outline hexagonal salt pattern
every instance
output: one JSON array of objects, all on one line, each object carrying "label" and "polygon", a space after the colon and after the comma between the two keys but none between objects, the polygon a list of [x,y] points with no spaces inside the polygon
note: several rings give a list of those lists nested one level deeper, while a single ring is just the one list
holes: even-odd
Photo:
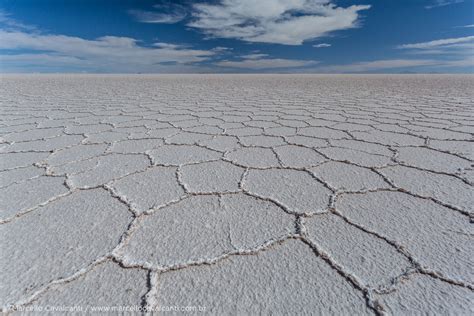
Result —
[{"label": "hexagonal salt pattern", "polygon": [[279,240],[295,232],[294,218],[286,213],[275,204],[239,193],[220,197],[207,195],[191,197],[162,209],[147,217],[138,226],[123,250],[126,262],[152,263],[162,267],[173,266],[181,266],[191,262],[200,262],[211,261],[227,254],[254,249],[273,240]]},{"label": "hexagonal salt pattern", "polygon": [[202,306],[212,314],[227,314],[231,313],[244,314],[271,314],[275,312],[283,314],[290,314],[296,309],[303,314],[349,314],[354,313],[360,315],[372,314],[365,305],[363,295],[352,286],[340,275],[331,269],[321,257],[315,255],[311,249],[301,241],[289,240],[282,244],[256,254],[241,256],[233,256],[212,266],[203,265],[165,273],[157,279],[158,286],[156,296],[156,303],[162,305],[189,305]]},{"label": "hexagonal salt pattern", "polygon": [[473,314],[473,263],[473,139],[474,78],[466,76],[390,76],[206,75],[194,76],[4,75],[0,87],[0,241],[0,305],[6,313],[10,304],[23,308],[51,306],[127,306],[152,311],[164,306],[201,306],[210,314],[454,314]]},{"label": "hexagonal salt pattern", "polygon": [[331,191],[321,183],[314,179],[308,172],[295,170],[281,169],[270,169],[266,170],[253,170],[249,171],[245,179],[243,186],[249,193],[264,198],[270,199],[282,205],[288,210],[293,213],[302,214],[313,214],[322,212],[328,207],[330,199]]}]

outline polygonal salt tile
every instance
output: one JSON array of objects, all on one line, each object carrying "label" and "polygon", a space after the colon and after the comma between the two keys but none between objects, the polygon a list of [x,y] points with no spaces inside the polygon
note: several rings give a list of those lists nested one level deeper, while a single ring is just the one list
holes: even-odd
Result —
[{"label": "polygonal salt tile", "polygon": [[118,125],[116,126],[131,127],[138,124],[136,123],[138,122],[141,124],[138,126],[143,126],[149,129],[168,128],[172,128],[172,125],[166,122],[158,122],[154,120],[150,119],[141,119],[143,120],[128,122],[130,123],[122,123],[122,125]]},{"label": "polygonal salt tile", "polygon": [[472,264],[471,255],[474,251],[474,247],[471,238],[473,231],[472,225],[470,225],[468,217],[459,213],[428,200],[415,197],[399,192],[380,191],[363,194],[352,194],[340,196],[335,207],[352,222],[373,231],[402,246],[419,262],[424,266],[436,271],[445,276],[461,280],[473,280],[474,272],[469,268]]},{"label": "polygonal salt tile", "polygon": [[134,209],[141,213],[151,209],[163,206],[173,201],[176,201],[184,195],[184,190],[179,184],[176,175],[176,168],[172,167],[154,167],[146,170],[146,171],[127,176],[110,184],[119,195],[130,203]]},{"label": "polygonal salt tile", "polygon": [[60,127],[64,128],[68,125],[73,123],[73,120],[71,119],[50,119],[39,122],[38,123],[38,128],[45,128]]},{"label": "polygonal salt tile", "polygon": [[40,176],[45,174],[45,171],[41,168],[31,166],[15,169],[0,172],[0,187],[4,187],[33,178]]},{"label": "polygonal salt tile", "polygon": [[246,128],[247,126],[241,123],[235,122],[225,122],[227,123],[222,123],[217,126],[224,130],[231,129],[237,129]]},{"label": "polygonal salt tile", "polygon": [[336,147],[340,147],[354,150],[367,153],[367,154],[389,156],[387,157],[393,156],[393,152],[389,148],[388,146],[384,145],[370,143],[358,140],[333,140],[329,140],[332,146]]},{"label": "polygonal salt tile", "polygon": [[273,203],[261,200],[242,194],[218,196],[193,196],[178,203],[166,207],[149,216],[145,217],[122,250],[125,262],[146,262],[161,267],[182,265],[191,262],[208,261],[228,253],[256,248],[271,240],[279,239],[295,231],[293,216],[287,214]]},{"label": "polygonal salt tile", "polygon": [[245,122],[250,120],[250,118],[246,116],[230,115],[222,115],[224,116],[220,116],[219,118],[227,122],[234,122],[232,123],[241,122]]},{"label": "polygonal salt tile", "polygon": [[103,127],[107,126],[110,128],[114,128],[110,125],[101,124],[100,122],[103,117],[101,117],[95,114],[89,113],[91,114],[80,115],[82,116],[76,117],[76,116],[72,118],[73,120],[72,124],[69,126],[74,127],[80,127],[85,125],[87,129],[89,127],[91,131],[96,129],[97,128],[99,133],[101,131],[99,127]]},{"label": "polygonal salt tile", "polygon": [[94,187],[105,184],[116,179],[135,172],[144,170],[150,165],[150,161],[145,155],[129,154],[110,154],[99,158],[96,166],[92,169],[87,170],[81,173],[71,175],[69,178],[70,183],[77,188],[87,188]]},{"label": "polygonal salt tile", "polygon": [[417,135],[423,137],[427,137],[431,139],[450,140],[472,140],[473,136],[468,133],[465,133],[452,131],[445,129],[425,127],[420,127],[408,126],[408,128],[412,134]]},{"label": "polygonal salt tile", "polygon": [[257,136],[243,136],[239,137],[240,142],[245,146],[266,147],[276,147],[274,146],[284,145],[285,143],[284,139],[282,137],[274,136],[259,135]]},{"label": "polygonal salt tile", "polygon": [[196,119],[190,119],[192,120],[174,121],[171,123],[174,127],[183,128],[192,127],[201,126],[201,122],[200,124]]},{"label": "polygonal salt tile", "polygon": [[348,119],[347,118],[341,115],[337,114],[331,114],[317,113],[315,116],[317,117],[312,119],[307,119],[306,122],[311,125],[319,127],[320,126],[329,126],[334,125],[338,122],[344,122]]},{"label": "polygonal salt tile", "polygon": [[[117,123],[116,122],[115,126],[120,128],[123,127],[139,127],[152,125],[158,123],[154,120],[144,119],[138,119],[140,120],[135,120]],[[169,126],[164,126],[167,127],[171,127],[171,125],[167,125]]]},{"label": "polygonal salt tile", "polygon": [[247,175],[243,183],[243,188],[251,193],[262,197],[271,199],[286,207],[286,209],[297,214],[313,214],[323,212],[328,207],[331,191],[306,172],[293,170],[281,169],[271,169],[267,170],[250,170]]},{"label": "polygonal salt tile", "polygon": [[119,132],[115,131],[106,131],[100,133],[94,134],[90,134],[86,133],[87,135],[87,139],[86,137],[85,143],[93,144],[104,143],[112,143],[118,141],[127,139],[128,135],[128,133]]},{"label": "polygonal salt tile", "polygon": [[296,128],[290,127],[271,127],[265,129],[265,133],[266,135],[277,136],[291,136],[296,134]]},{"label": "polygonal salt tile", "polygon": [[370,131],[374,129],[370,126],[361,124],[353,123],[339,123],[334,125],[333,124],[332,128],[337,129],[343,131],[351,131],[349,132],[358,131]]},{"label": "polygonal salt tile", "polygon": [[66,194],[69,191],[64,184],[66,178],[60,177],[50,177],[42,176],[30,180],[17,183],[4,188],[0,189],[0,195],[4,197],[0,201],[0,213],[1,220],[4,220],[38,206],[47,202],[53,198]]},{"label": "polygonal salt tile", "polygon": [[434,140],[430,140],[429,145],[432,148],[457,154],[471,160],[474,160],[474,149],[471,142],[463,141],[450,141]]},{"label": "polygonal salt tile", "polygon": [[403,163],[411,166],[429,170],[454,174],[461,173],[465,169],[471,169],[472,163],[468,160],[449,154],[426,148],[414,147],[398,148],[399,155],[397,156],[397,160]]},{"label": "polygonal salt tile", "polygon": [[[146,134],[149,130],[148,128],[144,127],[123,127],[121,128],[115,128],[114,131],[116,132],[125,133],[128,135],[127,139],[135,139],[130,137],[134,136],[136,139],[137,137],[136,136],[140,134]],[[141,137],[144,138],[149,138],[147,137]]]},{"label": "polygonal salt tile", "polygon": [[426,275],[414,274],[398,283],[395,290],[385,295],[375,294],[374,298],[381,303],[387,313],[394,315],[418,315],[422,314],[431,315],[472,315],[474,311],[473,303],[474,297],[472,290],[451,284]]},{"label": "polygonal salt tile", "polygon": [[253,127],[257,127],[267,129],[265,128],[276,127],[281,127],[281,125],[277,123],[268,121],[259,121],[254,119],[254,120],[245,123],[245,125]]},{"label": "polygonal salt tile", "polygon": [[239,190],[239,183],[245,170],[245,169],[234,165],[225,161],[216,161],[212,162],[206,162],[195,164],[187,165],[180,167],[181,180],[189,192],[197,193],[214,192],[234,192]]},{"label": "polygonal salt tile", "polygon": [[[474,132],[474,126],[471,124],[470,126],[468,122],[466,121],[465,121],[461,124],[465,124],[464,122],[465,122],[469,125],[458,126],[454,126],[454,128],[451,124],[449,127],[449,129],[453,131],[457,131],[470,134],[472,135]],[[465,113],[468,114],[472,114],[470,113]],[[472,140],[472,137],[471,138]]]},{"label": "polygonal salt tile", "polygon": [[315,138],[307,136],[295,135],[296,136],[291,136],[285,137],[286,142],[293,145],[298,145],[315,148],[328,146],[327,140]]},{"label": "polygonal salt tile", "polygon": [[313,137],[319,138],[340,139],[349,138],[349,135],[343,131],[336,130],[325,127],[303,127],[305,128],[300,128],[298,131],[298,135],[308,136]]},{"label": "polygonal salt tile", "polygon": [[284,126],[293,127],[305,127],[309,125],[305,122],[297,120],[282,119],[275,121]]},{"label": "polygonal salt tile", "polygon": [[25,152],[23,153],[4,153],[0,154],[0,170],[6,170],[15,168],[31,166],[33,164],[41,161],[49,155],[49,153]]},{"label": "polygonal salt tile", "polygon": [[114,128],[110,125],[106,124],[92,124],[90,125],[86,124],[82,124],[80,125],[70,125],[66,127],[65,132],[69,134],[74,134],[95,133],[99,133],[111,130]]},{"label": "polygonal salt tile", "polygon": [[153,149],[159,147],[164,143],[162,139],[135,139],[133,140],[125,140],[116,142],[111,146],[110,150],[111,152],[126,153],[144,153],[145,151]]},{"label": "polygonal salt tile", "polygon": [[228,135],[235,136],[245,136],[256,135],[260,135],[263,133],[263,129],[262,128],[252,127],[244,127],[242,128],[226,129],[226,132],[224,132]]},{"label": "polygonal salt tile", "polygon": [[120,114],[118,115],[110,115],[103,119],[101,122],[105,123],[114,124],[125,122],[128,122],[132,120],[140,119],[140,117],[138,116],[124,115]]},{"label": "polygonal salt tile", "polygon": [[390,188],[390,185],[384,181],[382,177],[369,169],[345,163],[331,161],[309,170],[317,177],[327,183],[333,188],[343,191],[361,191],[382,188]]},{"label": "polygonal salt tile", "polygon": [[247,167],[261,168],[279,166],[278,160],[275,154],[272,150],[268,148],[250,147],[240,148],[226,154],[225,157],[235,163]]},{"label": "polygonal salt tile", "polygon": [[203,134],[216,135],[221,134],[225,131],[223,129],[216,126],[197,126],[195,127],[185,128],[184,130],[188,132],[203,133]]},{"label": "polygonal salt tile", "polygon": [[219,124],[224,122],[223,120],[216,118],[208,117],[210,118],[199,118],[198,121],[203,124],[204,124],[209,127],[217,126]]},{"label": "polygonal salt tile", "polygon": [[315,151],[313,149],[294,145],[284,145],[286,146],[281,146],[274,149],[284,167],[303,168],[314,166],[319,164],[327,160],[321,155]]},{"label": "polygonal salt tile", "polygon": [[420,146],[424,144],[424,140],[423,138],[406,134],[378,131],[370,131],[368,132],[352,132],[351,134],[357,139],[365,141],[383,144],[390,146]]},{"label": "polygonal salt tile", "polygon": [[368,287],[376,287],[382,285],[389,285],[392,279],[401,275],[411,267],[409,260],[398,252],[395,248],[383,240],[365,232],[347,223],[341,218],[329,213],[316,216],[306,219],[304,225],[307,231],[309,239],[313,241],[319,248],[330,256],[335,261],[347,272],[354,275]]},{"label": "polygonal salt tile", "polygon": [[73,194],[50,203],[28,214],[18,218],[7,224],[0,225],[0,234],[2,241],[2,256],[0,256],[0,265],[2,272],[2,281],[0,287],[1,306],[5,306],[27,297],[54,280],[67,277],[88,266],[98,259],[110,253],[117,244],[132,219],[131,214],[123,204],[109,195],[104,189],[94,189],[96,190],[78,191]]},{"label": "polygonal salt tile", "polygon": [[64,149],[57,151],[52,154],[45,160],[47,164],[52,166],[59,165],[71,162],[76,161],[97,157],[103,154],[107,148],[107,144],[92,144],[90,145],[80,145]]},{"label": "polygonal salt tile", "polygon": [[393,163],[390,157],[377,154],[370,154],[365,152],[352,149],[335,147],[329,147],[325,148],[320,148],[317,150],[332,160],[348,162],[366,167],[382,167]]},{"label": "polygonal salt tile", "polygon": [[402,188],[417,195],[433,198],[444,203],[457,207],[466,211],[472,211],[473,195],[472,187],[459,179],[448,175],[438,174],[413,168],[402,166],[394,166],[386,168],[380,170],[380,172],[392,180],[397,187]]},{"label": "polygonal salt tile", "polygon": [[225,152],[226,151],[230,151],[240,147],[239,143],[237,138],[233,136],[215,136],[210,139],[204,140],[199,142],[201,145],[217,151]]},{"label": "polygonal salt tile", "polygon": [[201,141],[208,140],[212,138],[213,136],[211,135],[194,133],[190,132],[181,132],[177,134],[167,138],[165,140],[167,144],[189,145],[197,144]]},{"label": "polygonal salt tile", "polygon": [[341,315],[348,314],[366,315],[371,314],[367,307],[364,296],[301,241],[295,240],[290,240],[254,255],[233,256],[214,265],[201,265],[168,272],[160,275],[157,283],[156,302],[162,306],[172,305],[183,306],[205,306],[206,313],[223,315],[228,314],[294,314],[295,310],[300,314],[315,314],[322,315],[337,314]]},{"label": "polygonal salt tile", "polygon": [[[408,133],[409,131],[409,129],[402,127],[398,125],[388,124],[374,124],[374,128],[378,130],[389,132]],[[367,130],[365,131],[370,131],[368,130]]]},{"label": "polygonal salt tile", "polygon": [[0,133],[2,136],[10,133],[27,131],[30,130],[34,130],[38,127],[37,126],[36,124],[24,124],[20,125],[15,125],[9,126],[5,125],[0,127]]},{"label": "polygonal salt tile", "polygon": [[194,163],[201,162],[217,160],[221,158],[222,154],[216,151],[211,150],[206,148],[199,147],[194,145],[164,145],[156,149],[150,151],[149,153],[157,164],[160,164],[174,166],[178,166],[182,164]]},{"label": "polygonal salt tile", "polygon": [[3,152],[15,152],[38,151],[50,151],[62,148],[79,144],[84,138],[82,135],[62,135],[60,136],[43,140],[28,141],[26,142],[14,143],[5,148],[1,148]]},{"label": "polygonal salt tile", "polygon": [[3,138],[5,141],[12,142],[29,141],[42,139],[54,137],[59,136],[63,134],[64,128],[60,127],[58,128],[49,128],[39,129],[39,128],[32,130],[21,132],[17,132],[5,135]]},{"label": "polygonal salt tile", "polygon": [[66,176],[81,173],[90,170],[92,170],[97,167],[100,159],[100,157],[97,157],[89,159],[68,163],[57,166],[53,166],[47,167],[48,173],[55,176],[62,175]]},{"label": "polygonal salt tile", "polygon": [[147,132],[147,134],[149,137],[158,138],[163,138],[172,136],[177,134],[182,131],[181,130],[177,128],[162,128],[158,129],[152,129],[151,131]]},{"label": "polygonal salt tile", "polygon": [[147,292],[147,271],[140,269],[121,268],[117,263],[108,261],[98,265],[91,270],[70,282],[55,286],[39,296],[39,298],[29,305],[30,307],[39,306],[77,306],[81,308],[80,312],[85,312],[87,307],[94,306],[114,307],[115,306],[140,306],[142,302],[143,297]]},{"label": "polygonal salt tile", "polygon": [[[264,111],[266,112],[262,114],[262,113],[259,114],[255,113],[252,117],[252,121],[264,121],[273,122],[279,119],[278,115],[280,114],[276,112],[273,112],[274,115],[266,114],[264,114],[270,112],[268,111]],[[249,122],[245,124],[252,123],[250,122]]]}]

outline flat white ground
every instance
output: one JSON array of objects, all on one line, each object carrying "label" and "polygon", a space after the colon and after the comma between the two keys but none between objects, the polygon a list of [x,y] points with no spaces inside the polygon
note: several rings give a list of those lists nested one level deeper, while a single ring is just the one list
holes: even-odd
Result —
[{"label": "flat white ground", "polygon": [[2,77],[0,87],[1,114],[0,130],[1,210],[0,303],[4,311],[29,308],[38,311],[55,308],[89,311],[94,308],[170,310],[176,313],[251,314],[472,314],[474,297],[473,240],[473,190],[474,76],[380,76],[215,75],[163,76],[13,75]]}]

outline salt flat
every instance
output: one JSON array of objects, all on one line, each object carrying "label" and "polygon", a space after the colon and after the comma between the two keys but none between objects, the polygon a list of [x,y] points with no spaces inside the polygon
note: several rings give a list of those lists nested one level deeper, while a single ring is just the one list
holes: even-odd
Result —
[{"label": "salt flat", "polygon": [[0,304],[4,311],[63,307],[86,311],[99,307],[195,313],[229,314],[474,314],[473,225],[473,191],[474,77],[441,75],[351,76],[281,75],[130,75],[8,75],[1,78],[0,97],[2,112],[0,126],[1,211]]}]

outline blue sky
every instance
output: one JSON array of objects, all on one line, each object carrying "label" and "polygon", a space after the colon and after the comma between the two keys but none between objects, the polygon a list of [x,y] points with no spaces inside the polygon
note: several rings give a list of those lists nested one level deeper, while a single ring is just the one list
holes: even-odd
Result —
[{"label": "blue sky", "polygon": [[13,72],[79,72],[102,73],[233,73],[237,72],[332,73],[400,73],[409,72],[474,73],[474,0],[215,0],[209,1],[55,0],[2,0],[0,7],[0,71],[4,73]]}]

